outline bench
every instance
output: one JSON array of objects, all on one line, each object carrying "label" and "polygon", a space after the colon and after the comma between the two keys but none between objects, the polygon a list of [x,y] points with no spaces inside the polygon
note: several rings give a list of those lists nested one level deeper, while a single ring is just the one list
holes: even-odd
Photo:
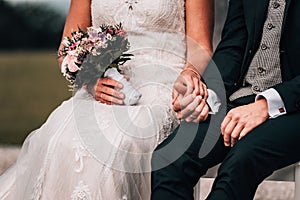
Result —
[{"label": "bench", "polygon": [[[276,171],[270,176],[265,180],[276,181],[284,181],[295,182],[294,199],[295,200],[300,200],[300,162],[297,163]],[[204,178],[215,178],[217,173],[218,166],[216,166],[210,169],[209,169],[205,176],[201,177]],[[194,190],[194,194],[195,200],[200,200],[200,180],[196,186],[195,186]]]}]

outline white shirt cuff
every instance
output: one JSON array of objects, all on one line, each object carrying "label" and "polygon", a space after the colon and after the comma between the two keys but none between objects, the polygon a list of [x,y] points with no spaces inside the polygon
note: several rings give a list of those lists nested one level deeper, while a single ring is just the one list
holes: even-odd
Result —
[{"label": "white shirt cuff", "polygon": [[281,97],[277,91],[273,88],[271,88],[262,92],[256,96],[256,100],[261,99],[263,96],[267,101],[268,107],[268,111],[270,118],[275,118],[282,115],[286,114],[286,109],[284,105],[284,103]]},{"label": "white shirt cuff", "polygon": [[213,90],[209,89],[207,89],[208,91],[208,97],[206,101],[210,108],[210,110],[209,114],[216,114],[218,112],[221,105],[221,101],[217,95]]}]

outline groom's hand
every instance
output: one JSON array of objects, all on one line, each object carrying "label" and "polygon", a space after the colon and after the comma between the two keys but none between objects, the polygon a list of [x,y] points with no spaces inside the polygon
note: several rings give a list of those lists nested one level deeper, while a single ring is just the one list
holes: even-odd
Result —
[{"label": "groom's hand", "polygon": [[223,136],[225,146],[233,146],[236,142],[242,138],[252,130],[263,123],[267,120],[269,116],[268,111],[268,106],[266,101],[267,100],[263,98],[253,103],[246,105],[240,106],[230,110],[224,119],[221,125],[221,132]]},{"label": "groom's hand", "polygon": [[124,104],[123,99],[124,101],[125,97],[124,93],[120,92],[119,90],[123,88],[123,87],[122,83],[110,78],[99,78],[93,88],[93,92],[92,92],[96,100],[109,105],[113,104],[116,105],[122,105]]},{"label": "groom's hand", "polygon": [[200,75],[197,72],[195,68],[190,68],[193,66],[187,66],[181,73],[175,82],[172,95],[173,101],[172,100],[173,108],[177,113],[179,119],[184,119],[188,122],[192,122],[197,123],[200,121],[206,120],[207,116],[208,116],[209,108],[206,101],[208,94],[206,86],[200,79]]},{"label": "groom's hand", "polygon": [[209,108],[206,102],[200,95],[196,96],[194,95],[196,94],[191,94],[184,97],[180,94],[179,96],[173,105],[173,109],[176,111],[179,119],[185,119],[186,122],[190,122],[197,123],[206,120],[208,116]]}]

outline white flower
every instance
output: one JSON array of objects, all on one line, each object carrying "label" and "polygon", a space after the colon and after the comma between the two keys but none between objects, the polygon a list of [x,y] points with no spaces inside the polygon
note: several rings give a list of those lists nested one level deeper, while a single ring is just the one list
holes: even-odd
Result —
[{"label": "white flower", "polygon": [[101,48],[102,47],[103,48],[107,48],[108,45],[107,42],[102,42]]},{"label": "white flower", "polygon": [[106,36],[106,37],[108,40],[112,40],[112,38],[111,34],[108,33]]},{"label": "white flower", "polygon": [[98,53],[96,49],[93,49],[91,52],[93,56],[95,56],[100,55],[99,51]]},{"label": "white flower", "polygon": [[66,56],[63,60],[62,64],[61,65],[61,73],[64,75],[62,76],[66,76],[67,69],[68,63],[67,65],[67,60]]},{"label": "white flower", "polygon": [[70,44],[70,43],[67,37],[64,37],[64,38],[62,42],[63,45],[65,46],[69,46]]}]

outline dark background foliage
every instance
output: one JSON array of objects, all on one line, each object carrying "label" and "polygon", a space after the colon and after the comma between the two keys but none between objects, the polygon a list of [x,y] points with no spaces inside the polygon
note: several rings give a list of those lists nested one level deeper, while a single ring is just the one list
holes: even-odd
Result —
[{"label": "dark background foliage", "polygon": [[2,0],[0,0],[0,50],[23,49],[34,49],[57,48],[60,41],[60,36],[62,32],[63,26],[65,19],[65,13],[60,13],[45,4],[30,4],[26,3],[13,5],[6,2]]}]

